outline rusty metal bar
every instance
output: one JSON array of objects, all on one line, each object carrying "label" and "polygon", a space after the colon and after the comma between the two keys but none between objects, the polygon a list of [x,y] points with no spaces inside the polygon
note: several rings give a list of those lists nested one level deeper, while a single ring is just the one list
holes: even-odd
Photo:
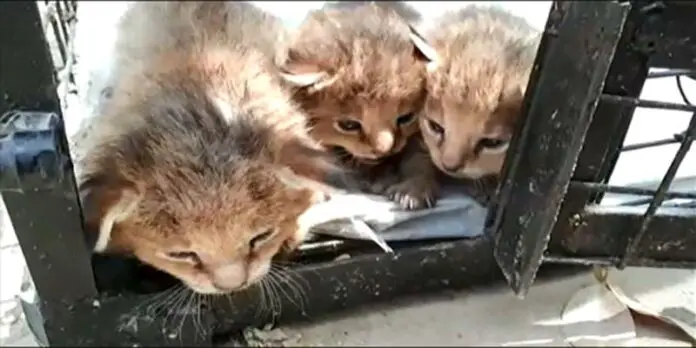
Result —
[{"label": "rusty metal bar", "polygon": [[[602,192],[624,194],[654,196],[659,192],[655,190],[635,187],[617,186],[599,183],[575,181],[571,181],[571,187],[582,187],[597,192]],[[696,193],[686,192],[672,192],[668,191],[664,193],[664,199],[696,199]]]},{"label": "rusty metal bar", "polygon": [[675,177],[680,166],[691,147],[696,129],[696,113],[694,113],[680,146],[664,177],[657,190],[644,215],[644,219],[640,227],[633,236],[630,236],[625,250],[621,259],[617,266],[620,269],[626,267],[627,263],[633,256],[637,246],[645,234],[650,224],[655,217],[656,211],[668,195],[667,191]]},{"label": "rusty metal bar", "polygon": [[653,141],[623,146],[621,149],[622,152],[626,152],[631,151],[647,148],[659,146],[672,144],[681,142],[684,136],[684,133],[680,133],[674,135],[670,138]]},{"label": "rusty metal bar", "polygon": [[[522,126],[522,135],[515,146],[514,155],[508,158],[504,170],[508,170],[503,179],[503,195],[499,199],[506,202],[504,207],[498,207],[497,218],[490,227],[496,236],[495,257],[514,291],[520,296],[524,296],[535,277],[545,250],[561,204],[566,193],[607,76],[619,40],[622,36],[630,5],[616,2],[562,2],[554,2],[555,11],[563,18],[559,22],[557,31],[545,51],[537,56],[535,66],[541,67],[537,80],[531,79],[525,102],[526,117]],[[524,135],[525,128],[534,130],[535,136]],[[582,30],[577,24],[583,23]]]},{"label": "rusty metal bar", "polygon": [[[621,258],[617,257],[570,257],[554,255],[544,255],[543,260],[549,263],[581,265],[590,266],[592,265],[613,267],[620,262]],[[643,267],[666,268],[684,268],[688,269],[696,267],[696,261],[692,262],[666,261],[658,261],[648,258],[634,258],[629,261],[628,265],[632,267]]]},{"label": "rusty metal bar", "polygon": [[640,231],[644,225],[643,237],[636,241],[632,258],[626,259],[626,265],[636,265],[647,260],[654,261],[653,265],[688,267],[696,266],[696,228],[696,209],[687,207],[671,207],[663,206],[657,209],[649,224],[645,225],[645,207],[592,205],[570,218],[559,223],[567,226],[573,232],[565,237],[562,244],[552,244],[546,254],[566,258],[588,258],[593,260],[611,258],[614,263],[611,265],[617,265],[626,249],[627,242],[632,236],[622,232]]},{"label": "rusty metal bar", "polygon": [[636,107],[641,107],[659,109],[692,112],[696,112],[696,106],[666,102],[639,99],[637,98],[614,95],[603,94],[599,99],[603,102],[613,103]]}]

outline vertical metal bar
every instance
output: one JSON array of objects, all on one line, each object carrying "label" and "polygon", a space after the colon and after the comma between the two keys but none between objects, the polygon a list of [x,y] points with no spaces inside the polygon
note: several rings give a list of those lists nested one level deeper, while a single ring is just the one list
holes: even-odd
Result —
[{"label": "vertical metal bar", "polygon": [[[57,20],[57,9],[56,7],[56,12],[46,18],[50,23],[53,31],[53,35],[56,41],[56,44],[59,50],[60,55],[61,59],[61,66],[64,66],[67,59],[67,54],[66,49],[67,45],[67,41],[60,29],[59,20]],[[58,3],[53,4],[57,7]]]},{"label": "vertical metal bar", "polygon": [[[659,11],[655,13],[648,1],[631,1],[632,8],[629,12],[621,39],[619,41],[604,87],[603,94],[618,95],[637,98],[640,94],[649,71],[648,62],[651,52],[639,48],[651,45],[636,45],[643,35],[652,33],[653,27],[662,20]],[[635,107],[604,102],[600,102],[597,109],[578,160],[573,179],[586,182],[607,183],[621,152],[621,148],[632,120]],[[551,248],[574,250],[572,246],[582,242],[585,236],[579,233],[573,222],[575,216],[582,213],[588,203],[601,201],[603,192],[580,190],[570,188],[562,204],[558,217],[559,223],[554,227],[550,243]]]},{"label": "vertical metal bar", "polygon": [[[69,31],[66,25],[65,21],[69,19],[64,10],[62,6],[63,1],[55,1],[56,5],[56,20],[60,26],[61,32],[67,48],[68,42],[71,38],[69,36]],[[67,60],[69,57],[66,56],[65,59]]]},{"label": "vertical metal bar", "polygon": [[[649,73],[648,59],[655,51],[650,49],[654,43],[651,39],[659,24],[664,21],[661,15],[663,7],[659,1],[631,1],[633,8],[629,14],[624,34],[620,40],[617,53],[607,78],[604,94],[638,98],[641,92]],[[591,137],[584,145],[578,161],[578,167],[575,179],[607,183],[615,167],[636,108],[635,106],[604,103],[600,103],[595,120],[590,127],[589,133]],[[570,201],[568,210],[579,211],[588,199],[580,196],[574,197],[572,201],[577,201],[580,206],[574,206]],[[603,193],[595,193],[588,197],[591,202],[598,202],[603,198]]]},{"label": "vertical metal bar", "polygon": [[20,131],[7,136],[23,142],[20,146],[6,138],[0,148],[2,152],[2,176],[17,174],[15,189],[1,192],[44,309],[58,312],[64,304],[97,294],[91,266],[91,254],[86,245],[82,231],[81,211],[66,139],[63,127],[60,105],[57,97],[54,70],[48,45],[45,39],[37,2],[9,1],[0,3],[0,97],[0,114],[5,114],[10,110],[34,110],[40,113],[23,114],[24,122],[13,124]]},{"label": "vertical metal bar", "polygon": [[[517,172],[521,157],[513,155],[507,157],[503,164],[499,181],[495,193],[490,199],[488,203],[489,208],[486,220],[486,228],[488,232],[494,234],[499,230],[510,195],[513,185],[512,179],[513,174]],[[531,92],[533,86],[537,86],[540,75],[543,70],[546,55],[549,48],[552,45],[558,34],[558,28],[562,22],[564,7],[560,7],[558,1],[554,1],[549,12],[548,19],[540,42],[532,71],[529,80],[527,90]],[[528,113],[523,112],[511,140],[509,148],[518,149],[529,136],[530,128],[527,119]],[[525,98],[524,110],[528,109],[531,98]]]},{"label": "vertical metal bar", "polygon": [[519,157],[519,164],[514,172],[508,174],[506,184],[512,186],[500,228],[496,232],[495,257],[514,291],[521,296],[525,294],[536,276],[562,201],[565,195],[587,132],[596,108],[618,41],[622,34],[626,17],[630,8],[630,4],[614,2],[570,2],[557,2],[556,6],[565,7],[565,16],[558,30],[558,38],[542,57],[544,67],[535,86],[530,86],[527,98],[531,98],[524,126],[532,130],[527,138],[520,141],[521,146],[513,155]]},{"label": "vertical metal bar", "polygon": [[666,197],[667,191],[672,183],[683,160],[690,149],[696,133],[696,112],[691,117],[690,123],[681,142],[680,146],[676,154],[658,188],[645,213],[640,227],[633,236],[629,236],[623,256],[617,266],[617,268],[622,269],[626,267],[627,263],[633,256],[638,245],[645,234],[658,209]]}]

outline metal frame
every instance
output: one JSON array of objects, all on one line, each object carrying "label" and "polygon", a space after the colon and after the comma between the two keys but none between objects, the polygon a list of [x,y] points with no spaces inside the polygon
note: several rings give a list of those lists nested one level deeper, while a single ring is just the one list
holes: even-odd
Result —
[{"label": "metal frame", "polygon": [[[23,304],[27,320],[38,341],[43,345],[88,346],[108,345],[117,346],[169,346],[186,345],[209,346],[214,340],[223,339],[230,332],[247,326],[312,318],[325,313],[409,294],[465,287],[501,278],[491,254],[492,244],[489,238],[421,245],[393,246],[400,251],[391,256],[360,243],[333,241],[304,246],[294,261],[302,263],[293,269],[303,281],[304,297],[280,296],[282,312],[256,313],[257,301],[243,302],[246,296],[256,297],[259,293],[239,294],[243,305],[231,307],[227,297],[195,307],[171,308],[169,312],[156,315],[142,305],[162,294],[162,287],[170,285],[169,278],[140,265],[135,261],[90,254],[82,228],[81,207],[76,189],[71,157],[63,126],[63,117],[57,92],[56,74],[50,50],[44,37],[44,26],[36,2],[2,2],[0,6],[0,95],[4,96],[0,101],[0,189],[33,279],[37,300],[28,299]],[[349,260],[333,261],[336,255],[347,252],[354,254]]]},{"label": "metal frame", "polygon": [[[696,7],[680,2],[646,1],[608,2],[556,2],[547,29],[527,98],[527,116],[516,136],[515,153],[507,159],[495,209],[491,210],[488,227],[496,236],[495,256],[515,292],[522,297],[532,284],[538,267],[544,262],[615,266],[696,267],[696,216],[693,209],[675,207],[658,209],[667,198],[696,199],[695,192],[668,192],[677,170],[693,140],[696,116],[685,132],[670,139],[621,148],[636,106],[696,112],[696,107],[637,99],[651,67],[678,68],[693,65],[696,55],[692,31],[679,31],[696,17]],[[621,151],[628,151],[679,141],[681,147],[657,190],[610,186],[606,184]],[[645,202],[649,207],[607,207],[598,205],[605,192],[651,195]]]},{"label": "metal frame", "polygon": [[[523,294],[532,283],[541,263],[626,264],[682,265],[694,259],[694,219],[677,214],[650,214],[646,224],[642,214],[600,210],[590,204],[601,198],[597,191],[617,191],[604,185],[611,172],[635,106],[645,102],[636,101],[651,62],[677,64],[677,56],[658,52],[674,48],[681,41],[645,41],[646,37],[687,33],[676,23],[660,26],[670,13],[682,16],[696,7],[650,2],[556,2],[550,14],[526,101],[526,116],[513,140],[514,154],[507,159],[503,179],[493,200],[487,234],[477,239],[421,244],[394,245],[396,254],[385,254],[360,242],[333,241],[304,245],[294,259],[294,273],[302,279],[303,295],[285,294],[275,308],[283,310],[257,313],[259,293],[248,292],[232,300],[221,298],[192,307],[175,308],[156,316],[142,304],[163,293],[171,279],[129,260],[91,255],[83,238],[80,206],[64,129],[52,57],[45,39],[41,16],[35,2],[0,2],[0,116],[0,188],[33,278],[38,300],[24,302],[26,318],[42,344],[91,346],[182,345],[207,346],[246,326],[316,318],[326,313],[411,294],[461,288],[501,278],[496,260],[517,293]],[[665,245],[666,240],[679,240],[691,246],[691,254]],[[651,206],[657,206],[663,198],[680,194],[666,193],[663,184]],[[693,139],[693,129],[675,140],[685,144]],[[615,236],[617,230],[638,231],[633,236]],[[334,260],[340,253],[351,253],[348,259]],[[693,52],[680,46],[682,59]],[[65,29],[60,25],[51,25],[56,31]],[[57,74],[68,77],[70,69]]]}]

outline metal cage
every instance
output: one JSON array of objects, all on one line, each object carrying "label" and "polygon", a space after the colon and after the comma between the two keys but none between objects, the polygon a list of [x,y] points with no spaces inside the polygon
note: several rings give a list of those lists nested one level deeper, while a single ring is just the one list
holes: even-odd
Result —
[{"label": "metal cage", "polygon": [[[33,279],[39,301],[24,304],[27,320],[42,344],[91,346],[194,345],[207,346],[240,328],[272,322],[314,318],[321,314],[405,295],[467,286],[500,278],[500,268],[518,294],[524,294],[531,285],[542,262],[612,265],[692,266],[696,260],[696,218],[683,208],[657,209],[663,201],[673,198],[696,198],[692,193],[668,191],[675,169],[670,169],[657,190],[612,187],[607,184],[636,106],[672,108],[694,112],[696,107],[637,100],[650,66],[688,68],[696,55],[687,27],[696,16],[696,7],[686,3],[650,1],[555,2],[550,13],[525,100],[525,117],[513,139],[500,185],[492,198],[486,234],[482,238],[395,246],[396,254],[384,254],[359,242],[331,241],[304,245],[296,257],[295,273],[304,280],[305,298],[281,297],[283,312],[257,313],[255,294],[232,307],[227,297],[164,315],[143,311],[142,304],[171,284],[171,280],[133,261],[90,254],[83,237],[81,212],[61,110],[61,97],[71,89],[72,37],[76,2],[9,2],[0,2],[0,115],[0,189]],[[636,207],[611,212],[596,204],[605,192],[652,194],[647,209]],[[672,167],[678,166],[694,137],[694,120],[687,131],[668,140],[629,148],[676,142],[682,144]],[[52,30],[58,46],[53,55],[44,35]],[[350,259],[335,260],[338,252],[357,251]]]},{"label": "metal cage", "polygon": [[[649,68],[668,68],[672,71],[653,73],[652,77],[675,76],[681,92],[681,76],[694,76],[693,66],[696,59],[695,33],[688,28],[696,16],[696,7],[687,2],[655,1],[608,1],[604,2],[555,2],[545,32],[526,100],[526,117],[518,129],[512,145],[513,154],[508,156],[495,204],[489,215],[488,227],[496,236],[495,257],[515,292],[523,296],[532,284],[539,265],[544,262],[615,266],[696,267],[696,189],[689,192],[670,192],[676,173],[696,135],[696,108],[685,99],[685,105],[638,99],[645,80],[650,77]],[[679,148],[669,168],[656,189],[607,185],[620,153],[678,142]],[[694,112],[687,130],[669,139],[622,147],[636,107]],[[604,206],[599,204],[605,193],[635,194],[649,197],[618,206]],[[692,201],[665,207],[664,201],[678,198]]]}]

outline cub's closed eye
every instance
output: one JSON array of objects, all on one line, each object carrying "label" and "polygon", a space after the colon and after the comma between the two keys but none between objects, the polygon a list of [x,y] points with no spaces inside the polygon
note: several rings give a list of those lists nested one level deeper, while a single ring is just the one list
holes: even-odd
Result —
[{"label": "cub's closed eye", "polygon": [[345,120],[339,120],[335,122],[335,127],[339,130],[345,132],[355,132],[360,131],[362,127],[361,126],[360,122],[353,120],[343,119]]},{"label": "cub's closed eye", "polygon": [[412,123],[415,119],[416,118],[414,113],[409,113],[400,116],[396,119],[396,123],[401,126],[406,125]]},{"label": "cub's closed eye", "polygon": [[484,138],[479,141],[478,146],[483,149],[489,149],[493,150],[502,148],[508,144],[508,140],[489,138]]},{"label": "cub's closed eye", "polygon": [[268,229],[262,233],[255,236],[249,241],[249,246],[251,249],[255,249],[268,240],[272,236],[275,231],[274,229]]},{"label": "cub's closed eye", "polygon": [[445,130],[444,129],[441,125],[434,121],[430,119],[428,119],[427,122],[428,128],[435,134],[439,136],[445,135],[444,134]]},{"label": "cub's closed eye", "polygon": [[172,251],[166,253],[166,256],[171,259],[176,261],[193,263],[197,265],[202,263],[201,259],[197,253],[192,251]]}]

